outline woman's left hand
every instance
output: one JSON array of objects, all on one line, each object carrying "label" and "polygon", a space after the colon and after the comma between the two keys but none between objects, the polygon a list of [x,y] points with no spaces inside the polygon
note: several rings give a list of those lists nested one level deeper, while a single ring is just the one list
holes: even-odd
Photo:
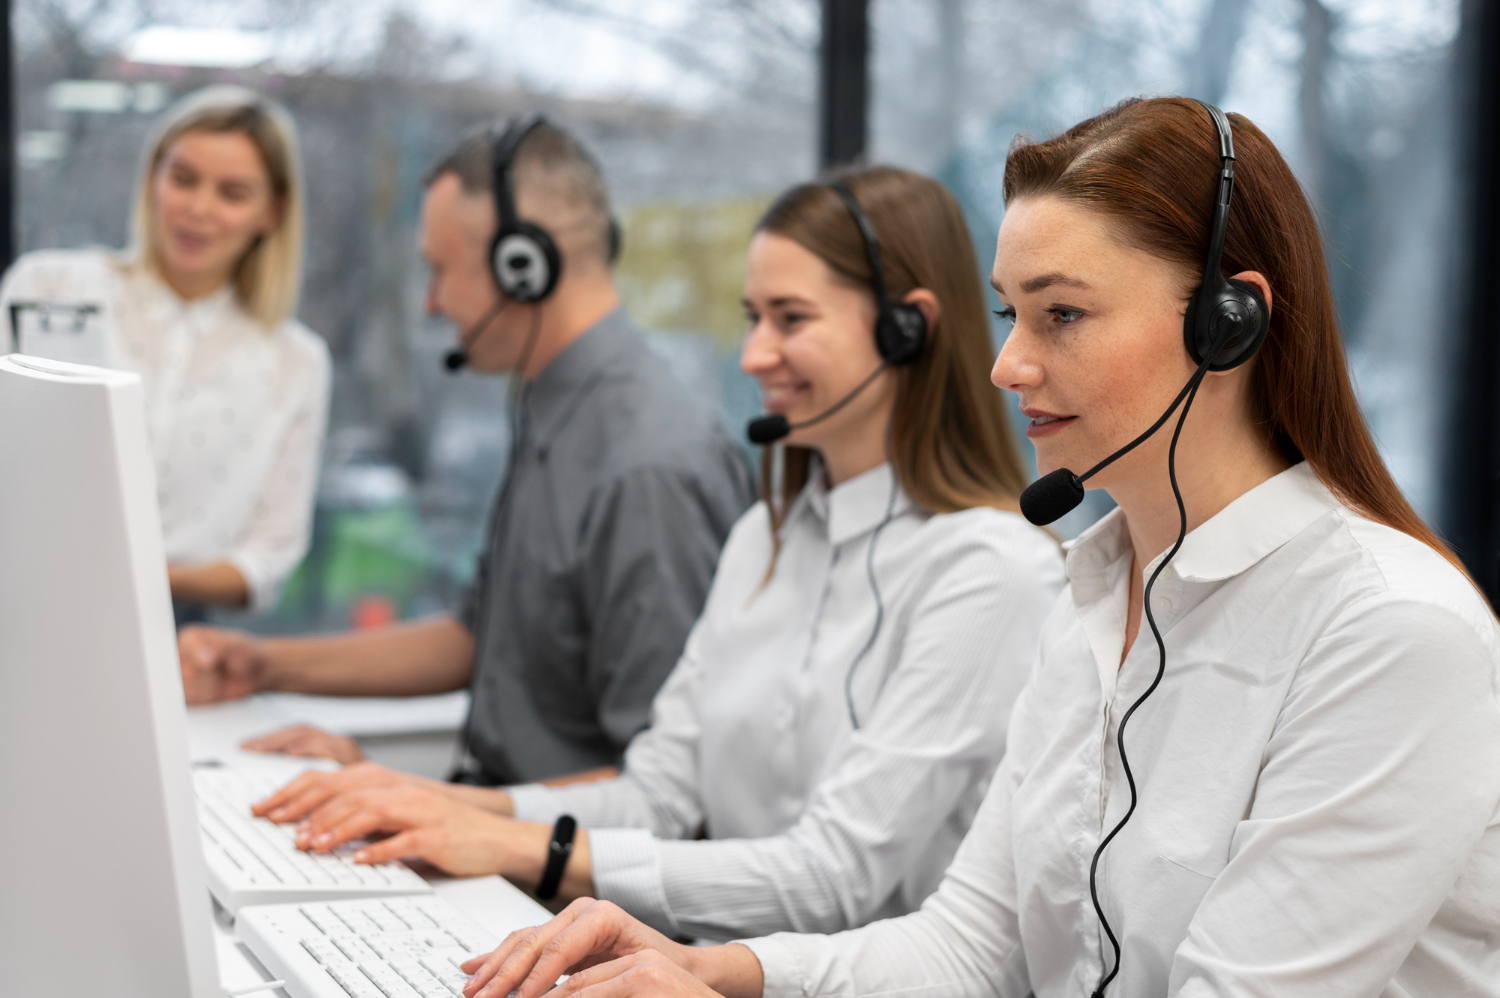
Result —
[{"label": "woman's left hand", "polygon": [[547,854],[550,830],[547,826],[518,822],[455,801],[438,791],[409,784],[355,789],[335,796],[311,813],[297,829],[297,844],[306,850],[328,851],[350,841],[382,834],[391,836],[358,849],[354,856],[357,862],[374,864],[415,856],[451,874],[461,876],[500,874],[533,883],[539,880]]}]

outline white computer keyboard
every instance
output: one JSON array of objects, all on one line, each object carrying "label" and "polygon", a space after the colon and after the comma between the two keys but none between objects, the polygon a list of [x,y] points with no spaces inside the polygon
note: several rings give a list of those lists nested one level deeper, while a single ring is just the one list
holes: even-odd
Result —
[{"label": "white computer keyboard", "polygon": [[306,853],[296,848],[294,827],[252,816],[249,805],[270,795],[285,781],[254,770],[229,766],[196,764],[193,771],[210,892],[232,913],[244,905],[424,894],[432,889],[420,876],[401,864],[361,865],[351,860],[352,846],[328,854]]},{"label": "white computer keyboard", "polygon": [[243,909],[236,918],[235,932],[272,975],[285,981],[292,998],[455,998],[469,979],[458,968],[460,963],[494,948],[501,940],[441,897],[428,896],[288,905],[255,906]]}]

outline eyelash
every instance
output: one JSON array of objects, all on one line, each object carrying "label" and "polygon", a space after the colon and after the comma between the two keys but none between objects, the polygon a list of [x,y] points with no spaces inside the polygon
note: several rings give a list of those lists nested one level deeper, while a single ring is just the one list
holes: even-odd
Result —
[{"label": "eyelash", "polygon": [[[1082,310],[1063,307],[1046,308],[1045,312],[1053,316],[1059,325],[1067,325],[1077,321],[1082,315]],[[1014,322],[1017,318],[1014,308],[1005,308],[991,311],[995,316],[1004,321]],[[1072,318],[1063,318],[1064,314],[1072,316]]]}]

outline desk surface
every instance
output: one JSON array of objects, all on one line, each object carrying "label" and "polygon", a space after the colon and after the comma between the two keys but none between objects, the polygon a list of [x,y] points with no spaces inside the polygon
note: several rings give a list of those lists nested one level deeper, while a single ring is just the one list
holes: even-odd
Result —
[{"label": "desk surface", "polygon": [[[290,760],[244,752],[237,747],[243,739],[281,726],[285,722],[254,701],[188,708],[189,749],[193,760],[215,759],[232,764],[256,767],[289,777],[308,767],[308,760]],[[538,924],[551,916],[542,906],[505,880],[495,876],[460,879],[434,875],[427,877],[438,894],[501,937],[518,928]],[[215,919],[215,933],[221,983],[227,989],[246,987],[270,978],[235,937],[222,912]],[[280,991],[265,994],[286,995]]]}]

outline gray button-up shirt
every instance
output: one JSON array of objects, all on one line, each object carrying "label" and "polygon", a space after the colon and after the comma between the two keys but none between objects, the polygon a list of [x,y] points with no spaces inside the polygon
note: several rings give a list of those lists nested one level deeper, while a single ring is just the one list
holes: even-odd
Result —
[{"label": "gray button-up shirt", "polygon": [[524,393],[517,450],[492,514],[487,545],[458,617],[476,641],[467,749],[494,783],[530,781],[617,763],[629,739],[648,724],[653,698],[681,654],[688,631],[702,608],[722,544],[753,495],[749,468],[715,416],[673,379],[620,309],[601,320],[548,365]]}]

